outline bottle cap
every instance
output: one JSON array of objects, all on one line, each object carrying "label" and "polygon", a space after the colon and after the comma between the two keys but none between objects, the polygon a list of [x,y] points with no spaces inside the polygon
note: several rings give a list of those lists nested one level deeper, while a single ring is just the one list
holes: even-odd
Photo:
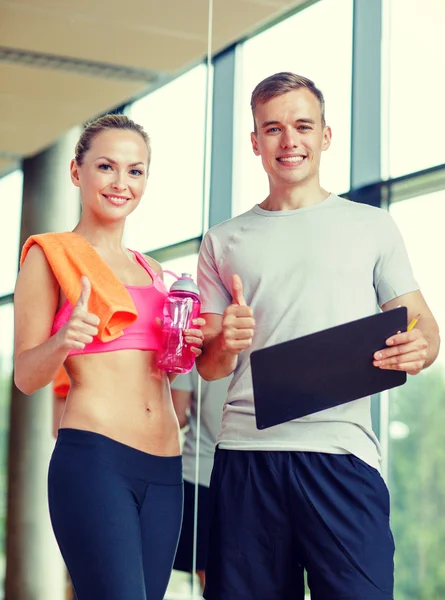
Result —
[{"label": "bottle cap", "polygon": [[170,292],[175,291],[180,291],[189,292],[195,295],[199,296],[200,292],[191,275],[187,273],[182,273],[180,278],[172,284],[170,288]]}]

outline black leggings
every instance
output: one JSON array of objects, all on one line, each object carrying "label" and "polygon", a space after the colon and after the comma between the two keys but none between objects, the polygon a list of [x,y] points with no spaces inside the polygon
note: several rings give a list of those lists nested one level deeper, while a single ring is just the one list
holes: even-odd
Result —
[{"label": "black leggings", "polygon": [[72,580],[78,600],[162,600],[169,580],[181,526],[183,494],[181,456],[161,457],[148,454],[94,432],[72,429],[60,429],[49,467],[48,490],[50,514],[55,535]]}]

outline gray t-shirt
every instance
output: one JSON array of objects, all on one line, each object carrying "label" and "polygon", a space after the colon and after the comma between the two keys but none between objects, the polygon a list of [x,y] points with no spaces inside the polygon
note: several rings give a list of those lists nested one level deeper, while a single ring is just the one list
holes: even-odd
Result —
[{"label": "gray t-shirt", "polygon": [[[200,436],[198,484],[209,487],[215,451],[216,439],[221,427],[221,422],[223,407],[227,397],[228,389],[232,376],[210,382],[201,380],[201,405]],[[184,480],[193,483],[195,482],[197,426],[197,405],[198,383],[199,377],[195,368],[189,373],[177,376],[173,382],[172,389],[192,392],[192,398],[188,423],[188,428],[185,434],[183,452],[183,474]]]},{"label": "gray t-shirt", "polygon": [[318,204],[296,210],[266,211],[257,205],[248,212],[217,225],[207,232],[201,247],[198,268],[198,285],[201,291],[202,313],[222,314],[231,301],[231,278],[237,272],[242,279],[246,302],[252,307],[256,323],[255,335],[250,349],[240,354],[224,409],[222,427],[218,437],[218,445],[223,449],[314,451],[341,454],[350,452],[378,469],[381,456],[379,443],[372,430],[369,396],[364,398],[263,430],[256,429],[249,355],[252,351],[374,314],[386,302],[418,289],[401,236],[392,218],[387,211],[346,200],[332,194]]}]

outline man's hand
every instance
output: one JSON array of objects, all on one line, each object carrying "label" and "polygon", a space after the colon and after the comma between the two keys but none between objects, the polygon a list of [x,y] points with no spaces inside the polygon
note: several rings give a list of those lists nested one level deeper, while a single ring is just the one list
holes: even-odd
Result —
[{"label": "man's hand", "polygon": [[252,309],[248,306],[244,298],[242,281],[238,275],[234,274],[232,278],[232,303],[228,306],[224,312],[222,322],[223,349],[232,354],[236,355],[251,346],[253,339],[255,326],[255,322]]},{"label": "man's hand", "polygon": [[429,345],[420,329],[413,329],[410,331],[397,334],[387,339],[386,343],[389,347],[376,352],[374,355],[373,365],[379,368],[405,371],[409,374],[414,375],[418,374],[424,367],[426,361]]}]

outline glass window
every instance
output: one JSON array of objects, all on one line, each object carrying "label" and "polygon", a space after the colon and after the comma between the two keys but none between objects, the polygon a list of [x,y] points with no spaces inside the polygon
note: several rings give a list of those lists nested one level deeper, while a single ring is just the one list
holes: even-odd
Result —
[{"label": "glass window", "polygon": [[[406,244],[415,275],[428,304],[439,323],[445,328],[445,279],[442,275],[445,252],[445,238],[443,234],[443,225],[445,221],[445,190],[394,203],[390,205],[390,211],[402,233]],[[445,346],[440,359],[445,365]]]},{"label": "glass window", "polygon": [[125,243],[131,248],[146,251],[166,246],[199,236],[202,230],[205,118],[206,65],[200,65],[179,78],[151,93],[133,104],[128,111],[129,116],[145,128],[151,139],[152,151],[152,159],[146,192],[139,207],[128,219],[126,228]]},{"label": "glass window", "polygon": [[0,179],[0,199],[4,208],[2,219],[0,221],[0,252],[2,259],[0,262],[0,296],[7,294],[12,293],[14,288],[18,270],[19,249],[22,200],[23,172],[19,169]]},{"label": "glass window", "polygon": [[[443,550],[445,543],[445,522],[442,509],[445,505],[445,479],[442,475],[445,463],[445,441],[443,430],[445,419],[445,347],[435,364],[415,377],[409,377],[405,385],[389,392],[389,482],[392,500],[392,524],[396,545],[396,582],[395,597],[399,600],[410,600],[414,598],[433,600],[444,597],[445,585],[445,572],[443,568]],[[442,229],[445,218],[445,190],[392,204],[390,210],[404,237],[414,270],[421,289],[442,330],[445,330],[445,281],[442,275],[445,252],[445,240]]]},{"label": "glass window", "polygon": [[326,103],[326,119],[333,132],[332,144],[329,150],[323,153],[321,167],[321,185],[330,191],[341,194],[349,189],[350,172],[351,97],[352,50],[352,0],[322,0],[249,40],[243,46],[238,66],[239,95],[236,99],[234,168],[235,180],[233,202],[233,214],[243,213],[268,195],[268,182],[260,163],[260,159],[253,154],[250,139],[252,128],[252,118],[250,106],[250,96],[255,86],[264,78],[278,71],[292,71],[312,79],[324,94]]},{"label": "glass window", "polygon": [[[411,172],[418,171],[444,162],[443,140],[445,136],[445,123],[442,116],[445,99],[445,88],[441,74],[445,51],[445,37],[443,33],[445,21],[445,2],[441,0],[386,0],[386,34],[384,38],[387,50],[383,57],[388,82],[387,97],[383,107],[387,112],[385,121],[389,124],[389,131],[385,123],[382,135],[389,145],[389,176],[396,177]],[[383,157],[383,166],[386,171],[388,158]]]},{"label": "glass window", "polygon": [[[0,581],[4,581],[5,567],[5,528],[7,504],[7,457],[9,422],[9,407],[11,384],[11,380],[13,368],[13,308],[12,304],[0,306],[0,417]],[[18,240],[16,245],[18,249]]]}]

